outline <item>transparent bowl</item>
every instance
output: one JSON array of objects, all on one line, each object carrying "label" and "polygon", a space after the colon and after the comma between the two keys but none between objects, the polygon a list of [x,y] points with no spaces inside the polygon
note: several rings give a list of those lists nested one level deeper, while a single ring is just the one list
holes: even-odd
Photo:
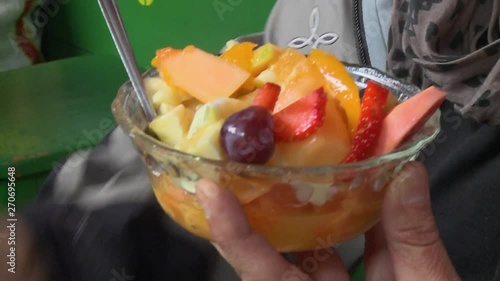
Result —
[{"label": "transparent bowl", "polygon": [[[130,137],[147,167],[154,193],[160,205],[173,220],[191,233],[210,240],[211,236],[204,214],[195,196],[195,183],[202,178],[209,179],[232,191],[240,201],[249,219],[251,226],[262,235],[280,252],[304,251],[336,244],[353,238],[365,232],[379,221],[381,204],[386,187],[406,162],[415,159],[421,149],[434,139],[440,129],[440,111],[436,112],[419,131],[392,153],[357,163],[326,166],[289,167],[281,166],[248,165],[229,161],[216,161],[187,154],[169,147],[145,133],[147,122],[129,80],[120,88],[111,108],[117,122]],[[402,82],[372,68],[346,65],[347,69],[355,80],[362,94],[368,80],[373,80],[387,87],[400,102],[421,91],[416,87]],[[158,76],[156,68],[144,73],[144,77]]]}]

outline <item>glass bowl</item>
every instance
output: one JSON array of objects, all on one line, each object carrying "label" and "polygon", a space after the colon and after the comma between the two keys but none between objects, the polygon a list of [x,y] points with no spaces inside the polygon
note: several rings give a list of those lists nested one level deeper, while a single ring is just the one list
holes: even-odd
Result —
[{"label": "glass bowl", "polygon": [[[440,111],[438,110],[417,133],[407,140],[394,152],[378,157],[355,163],[326,166],[291,167],[242,164],[230,161],[216,161],[184,153],[168,147],[144,132],[148,124],[129,80],[120,88],[111,108],[117,122],[130,137],[146,165],[155,196],[163,209],[173,220],[191,233],[210,240],[211,236],[204,214],[195,196],[195,183],[202,178],[209,179],[232,191],[241,203],[253,228],[262,235],[280,252],[304,251],[333,245],[353,238],[365,232],[379,221],[381,204],[387,186],[405,163],[416,158],[421,150],[434,139],[440,129]],[[368,80],[373,80],[387,87],[400,102],[419,92],[419,88],[402,82],[372,68],[345,65],[349,72],[355,80],[362,94]],[[143,77],[151,77],[159,75],[155,68],[145,73]]]}]

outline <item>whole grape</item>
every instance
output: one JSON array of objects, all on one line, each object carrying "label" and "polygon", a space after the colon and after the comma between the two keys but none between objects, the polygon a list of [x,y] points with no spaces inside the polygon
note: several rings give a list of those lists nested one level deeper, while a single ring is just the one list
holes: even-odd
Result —
[{"label": "whole grape", "polygon": [[222,147],[229,159],[238,162],[252,164],[263,164],[270,160],[274,152],[275,146],[275,141],[273,129],[273,118],[268,109],[260,106],[251,106],[243,110],[237,112],[227,118],[221,129],[220,141]]}]

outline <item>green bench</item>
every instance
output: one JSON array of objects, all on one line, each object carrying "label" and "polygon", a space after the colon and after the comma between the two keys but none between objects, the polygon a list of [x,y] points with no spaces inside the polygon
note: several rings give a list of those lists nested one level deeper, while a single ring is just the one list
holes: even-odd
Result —
[{"label": "green bench", "polygon": [[[3,187],[7,185],[7,167],[16,167],[16,207],[20,208],[29,203],[51,170],[58,167],[57,163],[69,154],[77,150],[84,150],[92,147],[102,140],[102,138],[116,126],[110,110],[110,105],[116,94],[118,88],[127,78],[120,60],[114,56],[106,55],[87,55],[51,62],[6,72],[0,72],[0,83],[2,87],[3,97],[7,102],[0,103],[0,129],[0,164],[1,168],[0,181]],[[3,208],[7,205],[7,193],[3,191],[0,195]]]}]

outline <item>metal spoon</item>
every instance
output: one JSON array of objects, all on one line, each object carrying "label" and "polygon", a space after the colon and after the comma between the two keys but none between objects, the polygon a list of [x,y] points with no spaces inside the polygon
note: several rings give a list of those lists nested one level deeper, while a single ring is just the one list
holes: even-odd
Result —
[{"label": "metal spoon", "polygon": [[145,92],[141,75],[139,71],[135,57],[127,36],[126,32],[116,0],[98,0],[101,9],[108,27],[111,33],[113,39],[125,68],[127,72],[133,87],[136,93],[141,106],[144,112],[146,119],[150,122],[156,117],[156,113],[152,105],[152,102],[149,96]]}]

